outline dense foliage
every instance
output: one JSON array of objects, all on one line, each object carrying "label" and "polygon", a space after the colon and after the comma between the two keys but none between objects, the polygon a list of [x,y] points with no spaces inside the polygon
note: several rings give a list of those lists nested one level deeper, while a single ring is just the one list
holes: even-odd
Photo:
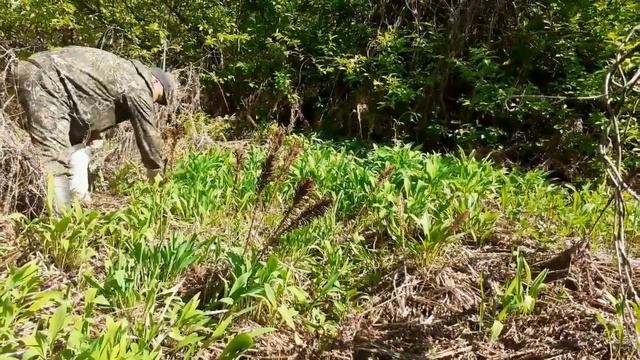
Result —
[{"label": "dense foliage", "polygon": [[[634,0],[606,0],[430,1],[299,0],[161,1],[138,0],[105,2],[98,0],[1,0],[3,14],[0,20],[0,41],[28,53],[51,46],[74,44],[97,46],[160,64],[166,49],[166,65],[176,68],[195,63],[207,85],[206,104],[211,113],[239,113],[245,120],[260,121],[277,116],[282,122],[305,120],[332,135],[361,137],[376,140],[403,138],[422,144],[427,149],[477,148],[481,152],[498,149],[505,158],[528,164],[547,163],[559,176],[573,177],[576,169],[587,171],[595,156],[604,107],[600,101],[559,101],[555,99],[511,99],[511,95],[534,94],[581,96],[602,93],[603,68],[630,29],[640,22],[640,3]],[[638,146],[638,129],[634,125],[627,133],[630,149]]]}]

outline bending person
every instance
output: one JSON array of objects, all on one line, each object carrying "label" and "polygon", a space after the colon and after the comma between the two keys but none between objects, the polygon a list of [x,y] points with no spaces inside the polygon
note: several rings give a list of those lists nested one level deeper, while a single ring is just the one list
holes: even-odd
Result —
[{"label": "bending person", "polygon": [[53,176],[54,186],[54,206],[57,213],[68,207],[73,198],[84,199],[89,196],[88,171],[90,142],[100,137],[101,133],[125,121],[130,121],[147,175],[151,179],[162,175],[162,141],[157,125],[157,121],[154,111],[154,102],[166,105],[173,89],[173,80],[170,74],[154,67],[148,67],[136,60],[127,60],[106,51],[87,47],[71,46],[34,54],[24,61],[18,63],[15,77],[18,99],[26,115],[26,129],[42,160],[46,174]]}]

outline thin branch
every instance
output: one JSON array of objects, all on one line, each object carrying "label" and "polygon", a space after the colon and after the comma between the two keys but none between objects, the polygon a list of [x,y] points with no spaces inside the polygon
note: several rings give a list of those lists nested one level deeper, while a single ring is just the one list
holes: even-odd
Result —
[{"label": "thin branch", "polygon": [[[636,200],[640,201],[640,197],[626,184],[623,178],[623,148],[620,127],[620,119],[626,109],[625,104],[628,99],[629,92],[633,92],[635,85],[640,77],[640,69],[636,69],[634,75],[629,78],[625,73],[621,64],[640,50],[640,42],[624,53],[624,43],[620,48],[615,60],[608,69],[604,83],[604,96],[610,123],[605,129],[600,147],[600,151],[607,168],[606,173],[614,185],[614,194],[615,204],[613,237],[617,261],[617,269],[621,280],[620,287],[621,293],[624,297],[625,319],[626,327],[635,333],[636,343],[640,343],[640,333],[636,325],[635,315],[628,302],[633,301],[640,305],[640,300],[633,283],[633,272],[626,249],[625,228],[626,209],[624,197],[624,192],[630,193]],[[640,25],[637,25],[626,38],[625,44],[629,41],[636,31],[640,30]],[[609,156],[609,152],[613,152],[614,160]],[[618,99],[612,97],[620,93]],[[617,104],[615,108],[612,104],[615,100]],[[618,79],[615,78],[617,72]]]},{"label": "thin branch", "polygon": [[520,95],[513,95],[509,97],[509,99],[532,98],[546,99],[563,100],[596,100],[606,98],[607,94],[602,94],[586,96],[572,96],[550,95],[532,95],[522,94]]}]

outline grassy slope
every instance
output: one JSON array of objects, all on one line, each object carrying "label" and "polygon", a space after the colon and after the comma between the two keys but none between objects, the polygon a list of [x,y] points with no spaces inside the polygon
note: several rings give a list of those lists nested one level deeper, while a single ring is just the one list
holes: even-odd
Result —
[{"label": "grassy slope", "polygon": [[[593,246],[607,245],[611,219],[610,212],[590,231],[608,197],[602,187],[577,190],[548,183],[540,172],[522,174],[504,170],[462,154],[455,156],[427,155],[406,146],[376,148],[370,151],[354,150],[347,144],[329,144],[312,138],[288,137],[276,159],[273,172],[263,170],[269,147],[254,140],[242,145],[240,150],[216,146],[205,152],[187,150],[165,184],[150,184],[132,179],[127,171],[112,174],[110,201],[102,200],[104,212],[78,210],[61,219],[22,220],[21,233],[1,250],[3,269],[0,291],[0,352],[19,359],[25,353],[41,358],[52,358],[52,352],[68,358],[176,358],[215,354],[233,357],[233,351],[249,347],[254,354],[296,354],[307,357],[373,354],[383,358],[402,353],[421,355],[432,353],[452,357],[521,352],[523,347],[543,344],[540,352],[561,348],[548,342],[559,336],[552,328],[546,339],[526,332],[562,318],[553,314],[585,291],[566,290],[564,282],[550,284],[537,295],[527,263],[547,258],[571,241],[589,234]],[[592,349],[576,349],[576,354],[609,352],[609,343],[595,312],[615,322],[614,304],[605,304],[595,311],[581,311],[567,322],[583,325],[589,336],[576,335]],[[640,208],[628,208],[628,240],[637,245]],[[292,207],[297,185],[304,178],[313,179],[313,191]],[[291,214],[280,237],[276,230],[290,206]],[[392,325],[400,323],[406,333],[399,335]],[[511,255],[519,244],[523,256]],[[490,343],[492,331],[499,341]],[[607,299],[601,292],[591,297]]]}]

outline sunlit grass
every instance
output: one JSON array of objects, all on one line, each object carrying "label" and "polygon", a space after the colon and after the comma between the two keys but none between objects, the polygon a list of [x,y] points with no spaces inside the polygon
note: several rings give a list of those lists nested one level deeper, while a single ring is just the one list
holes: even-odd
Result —
[{"label": "sunlit grass", "polygon": [[[101,353],[112,359],[129,358],[151,359],[174,353],[185,359],[203,352],[214,342],[231,354],[252,345],[254,337],[276,329],[332,335],[348,312],[357,310],[385,269],[409,260],[426,267],[445,247],[462,242],[479,246],[496,241],[497,237],[523,238],[562,247],[564,238],[590,236],[594,245],[607,243],[612,214],[609,210],[594,227],[608,196],[603,187],[595,184],[580,190],[550,183],[542,172],[509,172],[470,154],[443,155],[423,153],[406,145],[379,147],[365,153],[312,138],[292,136],[285,139],[280,159],[297,146],[303,150],[288,169],[281,161],[261,193],[257,187],[269,148],[254,141],[245,146],[242,161],[234,149],[222,147],[184,156],[164,183],[133,182],[124,175],[112,187],[130,199],[128,207],[105,213],[77,209],[61,219],[23,219],[19,243],[28,244],[45,258],[11,270],[0,284],[0,304],[3,314],[0,334],[1,351],[14,359],[26,353],[34,358],[49,358],[54,346],[62,359]],[[216,264],[213,297],[181,298],[186,273],[195,266]],[[54,292],[36,281],[49,263],[64,270],[73,281]],[[331,199],[331,206],[279,234],[278,226],[323,199]],[[637,245],[639,208],[628,208],[628,239]],[[305,204],[292,206],[298,185],[306,179],[313,181],[313,192],[305,195]],[[252,332],[239,334],[233,324],[249,318],[262,326]],[[38,322],[45,327],[22,329]]]}]

